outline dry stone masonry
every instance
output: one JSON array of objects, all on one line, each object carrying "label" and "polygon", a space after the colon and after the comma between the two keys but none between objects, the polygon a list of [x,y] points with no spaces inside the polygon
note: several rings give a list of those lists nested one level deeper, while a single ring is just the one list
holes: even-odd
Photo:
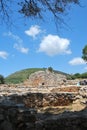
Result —
[{"label": "dry stone masonry", "polygon": [[39,71],[34,73],[30,75],[28,82],[27,80],[28,85],[34,87],[38,87],[43,86],[44,88],[44,86],[48,87],[52,86],[56,87],[57,86],[61,83],[61,85],[64,79],[65,81],[66,77],[66,76],[62,74],[58,74],[53,72],[51,72],[48,70],[44,71]]},{"label": "dry stone masonry", "polygon": [[40,72],[36,72],[30,76],[28,80],[22,84],[10,85],[0,85],[0,130],[50,130],[86,130],[87,128],[87,86],[77,86],[78,80],[72,81],[67,81],[65,75],[57,74],[52,73],[54,72],[44,71],[38,71]]},{"label": "dry stone masonry", "polygon": [[10,104],[2,103],[4,104],[0,104],[0,130],[50,130],[68,130],[86,130],[87,128],[87,108],[79,112],[67,112],[67,111],[60,114],[43,113],[36,113],[38,112],[34,109],[31,109],[24,106],[19,106]]}]

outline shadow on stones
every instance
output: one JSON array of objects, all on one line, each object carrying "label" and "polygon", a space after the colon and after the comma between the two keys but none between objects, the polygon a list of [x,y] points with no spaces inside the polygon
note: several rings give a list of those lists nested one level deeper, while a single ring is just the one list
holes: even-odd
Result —
[{"label": "shadow on stones", "polygon": [[[62,112],[58,114],[54,114],[49,111],[60,111],[59,109],[47,108],[45,112],[44,113],[40,112],[38,112],[38,108],[44,107],[42,102],[44,97],[44,95],[39,93],[35,94],[28,93],[30,94],[20,96],[20,95],[15,94],[8,96],[0,96],[0,130],[50,130],[48,129],[53,130],[87,130],[87,106],[84,110],[77,112],[71,112],[66,110],[62,110]],[[49,98],[48,99],[49,101]]]}]

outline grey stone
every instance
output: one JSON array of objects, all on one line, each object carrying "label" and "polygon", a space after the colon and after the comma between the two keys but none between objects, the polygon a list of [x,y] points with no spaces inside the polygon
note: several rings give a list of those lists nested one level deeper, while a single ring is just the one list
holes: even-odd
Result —
[{"label": "grey stone", "polygon": [[0,126],[0,130],[13,130],[12,125],[9,121],[3,121]]}]

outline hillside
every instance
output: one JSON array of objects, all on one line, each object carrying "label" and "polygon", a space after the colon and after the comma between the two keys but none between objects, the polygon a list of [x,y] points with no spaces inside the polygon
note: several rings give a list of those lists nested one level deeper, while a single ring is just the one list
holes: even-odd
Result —
[{"label": "hillside", "polygon": [[[25,80],[33,73],[37,71],[44,71],[47,69],[45,68],[30,68],[22,70],[21,70],[14,73],[10,75],[5,78],[5,81],[8,85],[8,83],[12,83],[16,84],[17,83],[21,83]],[[67,74],[60,71],[52,70],[56,73],[67,75]]]}]

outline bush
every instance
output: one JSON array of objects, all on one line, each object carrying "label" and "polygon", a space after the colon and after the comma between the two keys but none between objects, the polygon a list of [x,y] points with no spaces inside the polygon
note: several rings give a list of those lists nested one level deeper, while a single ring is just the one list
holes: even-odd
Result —
[{"label": "bush", "polygon": [[48,70],[51,72],[53,72],[53,68],[52,67],[48,67]]},{"label": "bush", "polygon": [[81,76],[81,74],[77,73],[73,75],[77,78],[80,78]]},{"label": "bush", "polygon": [[4,78],[1,74],[0,76],[0,84],[4,84],[5,82]]},{"label": "bush", "polygon": [[74,80],[76,77],[73,75],[67,75],[67,80]]},{"label": "bush", "polygon": [[82,75],[81,73],[81,78],[87,78],[87,73],[83,73]]}]

